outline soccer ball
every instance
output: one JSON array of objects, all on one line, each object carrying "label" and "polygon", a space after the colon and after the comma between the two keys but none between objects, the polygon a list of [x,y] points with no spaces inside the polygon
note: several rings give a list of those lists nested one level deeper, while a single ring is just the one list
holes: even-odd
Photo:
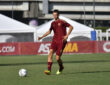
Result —
[{"label": "soccer ball", "polygon": [[27,70],[25,69],[20,69],[19,72],[19,76],[22,77],[26,77],[27,75]]}]

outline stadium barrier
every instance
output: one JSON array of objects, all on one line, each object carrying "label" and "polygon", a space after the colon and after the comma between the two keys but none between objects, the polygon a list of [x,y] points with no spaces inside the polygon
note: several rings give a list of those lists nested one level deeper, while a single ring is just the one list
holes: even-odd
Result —
[{"label": "stadium barrier", "polygon": [[[48,54],[50,45],[51,45],[51,42],[35,42],[37,43],[33,42],[19,42],[17,43],[1,43],[0,46],[0,55],[31,55],[44,54]],[[63,52],[66,54],[81,53],[110,53],[110,42],[108,41],[76,41],[72,42],[68,42]]]}]

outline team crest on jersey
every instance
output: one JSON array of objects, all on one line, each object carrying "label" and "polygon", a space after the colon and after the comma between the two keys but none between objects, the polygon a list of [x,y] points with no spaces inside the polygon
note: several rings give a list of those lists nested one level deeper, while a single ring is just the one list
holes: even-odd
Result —
[{"label": "team crest on jersey", "polygon": [[58,26],[61,26],[61,23],[58,23]]}]

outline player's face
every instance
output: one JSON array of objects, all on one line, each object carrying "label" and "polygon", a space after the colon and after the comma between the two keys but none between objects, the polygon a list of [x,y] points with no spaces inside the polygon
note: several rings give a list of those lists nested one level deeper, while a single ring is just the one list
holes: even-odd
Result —
[{"label": "player's face", "polygon": [[57,20],[59,18],[59,14],[55,12],[53,14],[54,19]]}]

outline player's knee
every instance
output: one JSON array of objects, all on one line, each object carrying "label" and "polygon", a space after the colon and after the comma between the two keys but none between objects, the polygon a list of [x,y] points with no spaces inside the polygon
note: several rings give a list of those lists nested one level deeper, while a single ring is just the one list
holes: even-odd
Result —
[{"label": "player's knee", "polygon": [[56,56],[56,60],[59,61],[60,59],[60,57],[58,56]]},{"label": "player's knee", "polygon": [[52,56],[48,56],[48,62],[51,62],[52,60]]},{"label": "player's knee", "polygon": [[50,50],[48,57],[49,61],[50,60],[52,59],[53,51],[54,50]]},{"label": "player's knee", "polygon": [[52,55],[48,55],[48,59],[51,60],[52,59]]},{"label": "player's knee", "polygon": [[54,54],[53,53],[53,50],[51,48],[49,54],[50,55]]},{"label": "player's knee", "polygon": [[51,49],[48,56],[49,57],[51,58],[53,54],[53,51]]}]

